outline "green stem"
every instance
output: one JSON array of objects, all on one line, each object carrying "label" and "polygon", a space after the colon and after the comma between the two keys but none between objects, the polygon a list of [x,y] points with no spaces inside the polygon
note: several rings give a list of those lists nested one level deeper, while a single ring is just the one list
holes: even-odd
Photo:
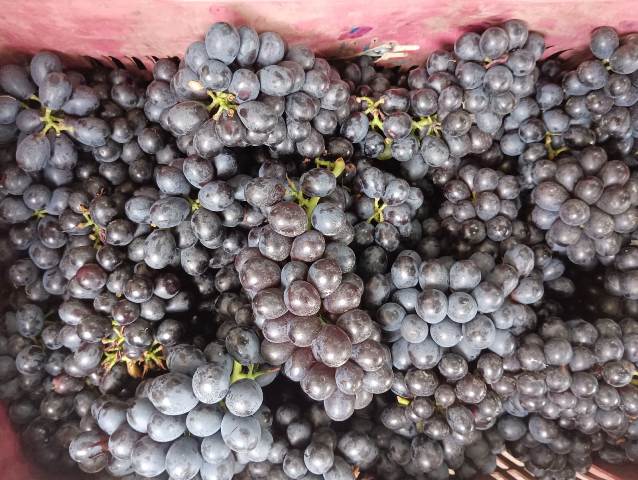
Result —
[{"label": "green stem", "polygon": [[383,210],[388,206],[385,204],[380,205],[379,199],[375,197],[374,202],[374,211],[373,215],[368,218],[366,222],[370,223],[373,221],[380,223],[384,222]]},{"label": "green stem", "polygon": [[346,167],[345,161],[341,157],[333,162],[328,160],[324,160],[320,158],[315,158],[315,164],[319,167],[324,167],[330,170],[333,175],[337,178],[342,174]]},{"label": "green stem", "polygon": [[73,128],[66,126],[62,117],[56,116],[50,108],[45,108],[43,114],[40,118],[44,125],[43,129],[41,131],[41,135],[46,135],[52,128],[55,132],[56,136],[59,136],[62,132],[67,131],[73,131]]},{"label": "green stem", "polygon": [[544,144],[548,155],[548,160],[552,161],[560,154],[569,150],[568,148],[564,146],[554,150],[552,143],[552,136],[555,136],[550,132],[546,132]]},{"label": "green stem", "polygon": [[383,97],[376,101],[369,97],[356,97],[356,101],[359,103],[366,102],[368,106],[363,112],[366,116],[371,117],[370,122],[369,121],[371,127],[376,128],[382,131],[383,129],[382,115],[379,107],[383,104],[385,99]]},{"label": "green stem", "polygon": [[302,207],[306,212],[308,220],[308,230],[312,229],[311,220],[312,214],[320,199],[320,197],[316,197],[306,198],[301,191],[297,189],[291,179],[288,178],[289,192],[294,198],[296,203]]},{"label": "green stem", "polygon": [[427,129],[426,134],[429,136],[435,136],[440,137],[441,135],[442,125],[438,118],[437,114],[427,116],[423,117],[416,121],[412,121],[412,130],[413,132],[422,130]]},{"label": "green stem", "polygon": [[103,235],[104,237],[105,233],[103,229],[93,221],[88,208],[83,207],[81,212],[85,220],[85,222],[77,226],[83,228],[90,227],[93,232],[89,236],[90,239],[94,240],[94,248],[98,249],[101,248],[102,241],[104,240]]},{"label": "green stem", "polygon": [[388,138],[386,138],[384,144],[384,148],[383,152],[379,155],[378,159],[383,161],[391,159],[393,154],[392,153],[392,139]]},{"label": "green stem", "polygon": [[279,371],[279,368],[261,371],[254,369],[257,367],[253,364],[251,364],[246,367],[247,372],[244,372],[244,366],[235,360],[233,362],[233,367],[230,379],[231,384],[235,383],[240,380],[245,379],[250,379],[255,380],[261,376]]},{"label": "green stem", "polygon": [[374,112],[372,118],[369,123],[371,127],[376,128],[381,131],[383,130],[383,123],[379,117],[379,113],[378,112]]},{"label": "green stem", "polygon": [[225,113],[232,117],[237,107],[235,103],[235,95],[225,92],[208,90],[207,94],[211,99],[211,101],[207,107],[208,111],[211,112],[216,111],[213,115],[213,119],[217,120]]},{"label": "green stem", "polygon": [[47,209],[38,209],[33,212],[32,216],[38,219],[44,218],[48,213],[46,210]]},{"label": "green stem", "polygon": [[191,207],[191,212],[194,212],[200,209],[201,208],[201,204],[199,200],[200,199],[192,199],[188,197],[186,197],[186,198],[189,203]]}]

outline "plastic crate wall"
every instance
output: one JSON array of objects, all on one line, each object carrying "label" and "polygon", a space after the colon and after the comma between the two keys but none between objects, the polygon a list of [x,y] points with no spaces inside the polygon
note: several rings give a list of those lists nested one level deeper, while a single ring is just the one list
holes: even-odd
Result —
[{"label": "plastic crate wall", "polygon": [[152,56],[174,56],[183,53],[190,42],[201,37],[212,22],[223,20],[238,24],[249,24],[261,31],[272,30],[281,33],[289,43],[305,43],[321,54],[346,57],[389,41],[421,47],[404,59],[396,59],[392,63],[410,65],[420,63],[429,52],[444,45],[451,45],[462,31],[480,29],[508,18],[522,18],[533,28],[546,34],[549,52],[586,45],[589,33],[593,27],[606,24],[613,25],[622,32],[638,30],[638,16],[634,12],[636,0],[493,0],[486,2],[471,0],[420,0],[389,2],[385,0],[256,0],[244,1],[222,0],[0,0],[0,61],[17,60],[44,48],[60,51],[76,57],[91,56],[101,59],[112,57],[123,59],[131,56],[148,63]]},{"label": "plastic crate wall", "polygon": [[[58,51],[70,65],[88,66],[94,61],[136,69],[142,67],[151,68],[155,58],[181,55],[192,41],[202,38],[208,26],[217,20],[250,25],[261,31],[276,30],[291,44],[301,43],[312,47],[318,54],[331,57],[346,58],[390,42],[413,48],[407,56],[388,60],[391,65],[410,66],[420,64],[433,49],[450,46],[461,33],[468,30],[479,30],[509,18],[525,19],[531,28],[545,34],[549,54],[565,51],[565,55],[579,55],[587,44],[590,30],[599,25],[612,25],[622,32],[638,31],[637,0],[493,0],[486,2],[471,0],[417,0],[398,2],[379,0],[254,0],[248,1],[166,0],[0,0],[0,63],[27,61],[29,56],[42,49]],[[58,480],[30,465],[24,460],[21,447],[8,421],[5,408],[0,405],[0,480]],[[633,466],[595,466],[580,480],[638,480],[638,473]],[[498,460],[498,469],[490,477],[498,480],[528,480],[532,478],[514,457],[504,453]]]}]

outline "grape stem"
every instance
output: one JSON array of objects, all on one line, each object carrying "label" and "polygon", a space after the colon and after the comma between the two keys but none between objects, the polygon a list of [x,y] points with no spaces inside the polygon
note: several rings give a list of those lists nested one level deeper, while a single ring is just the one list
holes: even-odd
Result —
[{"label": "grape stem", "polygon": [[306,211],[308,222],[308,230],[312,229],[311,220],[312,214],[320,199],[319,197],[306,198],[301,190],[297,189],[294,183],[291,179],[287,177],[288,185],[288,191],[298,205],[299,205]]},{"label": "grape stem", "polygon": [[357,480],[359,477],[361,473],[361,470],[359,465],[354,465],[352,468],[352,473],[355,480]]},{"label": "grape stem", "polygon": [[316,158],[315,161],[317,167],[325,167],[330,170],[337,179],[345,170],[346,166],[344,159],[340,157],[336,161],[332,162],[328,160],[324,160],[320,158]]},{"label": "grape stem", "polygon": [[43,114],[40,118],[44,125],[43,129],[41,131],[41,135],[46,135],[52,128],[55,132],[56,136],[59,136],[62,132],[67,131],[71,132],[74,129],[65,125],[63,117],[58,116],[54,115],[54,114],[50,108],[45,108]]},{"label": "grape stem", "polygon": [[441,135],[441,123],[438,118],[438,114],[434,114],[423,117],[417,121],[412,121],[412,131],[419,131],[423,130],[427,128],[426,135],[440,137]]},{"label": "grape stem", "polygon": [[38,209],[34,211],[32,215],[35,218],[40,219],[45,217],[49,213],[45,210],[47,209]]},{"label": "grape stem", "polygon": [[493,59],[492,59],[488,57],[484,58],[484,65],[486,69],[488,69],[495,65],[499,64],[503,64],[506,63],[509,58],[509,54],[506,53],[497,58]]},{"label": "grape stem", "polygon": [[149,371],[157,369],[166,370],[167,368],[163,354],[163,347],[156,339],[152,344],[148,350],[144,351],[141,358],[136,360],[129,358],[125,355],[123,350],[125,341],[124,334],[124,327],[119,325],[113,321],[112,323],[113,327],[110,335],[102,339],[102,343],[105,345],[104,354],[102,365],[108,373],[117,363],[123,362],[126,366],[128,374],[132,377],[137,378],[142,378],[146,376]]},{"label": "grape stem", "polygon": [[94,222],[87,207],[81,204],[80,210],[85,220],[85,222],[78,225],[79,228],[83,228],[90,227],[94,232],[88,236],[94,241],[94,248],[97,249],[101,248],[102,243],[105,239],[105,231],[98,225]]},{"label": "grape stem", "polygon": [[201,204],[199,199],[192,199],[188,197],[186,197],[186,198],[189,203],[191,207],[191,212],[194,212],[200,209],[201,208]]},{"label": "grape stem", "polygon": [[233,360],[233,367],[230,379],[230,383],[233,384],[240,380],[245,379],[250,379],[254,380],[266,374],[278,372],[279,368],[270,369],[264,370],[256,370],[256,365],[250,363],[246,368],[247,372],[244,372],[244,366],[236,360]]},{"label": "grape stem", "polygon": [[552,161],[560,154],[569,150],[568,148],[564,146],[554,150],[552,143],[552,137],[556,135],[546,131],[544,143],[546,148],[549,160]]},{"label": "grape stem", "polygon": [[385,203],[380,205],[379,199],[375,197],[374,202],[374,214],[367,219],[367,223],[372,223],[370,222],[375,221],[378,223],[383,223],[384,219],[383,210],[388,206]]},{"label": "grape stem", "polygon": [[207,95],[212,99],[207,108],[209,112],[215,111],[212,118],[218,120],[225,112],[229,117],[233,116],[237,106],[234,102],[235,100],[235,95],[224,92],[208,90]]},{"label": "grape stem", "polygon": [[[308,230],[312,230],[312,225],[311,220],[313,212],[320,200],[318,196],[306,198],[302,191],[296,187],[293,181],[287,177],[288,187],[289,194],[294,197],[295,202],[299,205],[306,211],[308,222]],[[333,162],[316,157],[315,162],[318,167],[327,167],[332,174],[337,178],[345,171],[346,167],[345,161],[341,158],[339,158]]]},{"label": "grape stem", "polygon": [[362,96],[355,99],[358,103],[367,102],[367,108],[363,112],[366,116],[371,117],[369,124],[374,128],[375,127],[382,131],[383,129],[383,123],[382,121],[383,115],[379,108],[383,104],[385,100],[383,97],[376,101],[369,97]]},{"label": "grape stem", "polygon": [[384,149],[383,151],[377,158],[382,161],[388,160],[392,158],[392,148],[391,148],[393,141],[391,138],[386,138],[384,141]]},{"label": "grape stem", "polygon": [[396,398],[397,402],[399,406],[405,407],[409,406],[412,402],[410,399],[397,395]]}]

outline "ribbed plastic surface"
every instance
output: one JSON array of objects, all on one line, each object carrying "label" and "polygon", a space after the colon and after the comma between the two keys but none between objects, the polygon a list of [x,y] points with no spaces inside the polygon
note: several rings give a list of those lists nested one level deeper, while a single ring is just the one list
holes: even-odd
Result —
[{"label": "ribbed plastic surface", "polygon": [[348,56],[391,41],[404,45],[415,45],[420,48],[404,59],[394,59],[393,63],[416,64],[434,49],[450,43],[463,31],[480,28],[510,18],[524,18],[531,27],[546,34],[550,52],[587,45],[589,31],[595,26],[610,24],[622,32],[638,30],[638,17],[635,13],[636,0],[491,0],[487,2],[472,0],[419,0],[394,2],[385,0],[253,0],[247,1],[163,0],[0,0],[0,61],[12,60],[44,48],[51,49],[74,56],[113,57],[121,59],[133,57],[147,63],[151,56],[169,56],[181,54],[190,42],[201,37],[212,22],[223,20],[238,24],[249,24],[260,31],[273,30],[283,35],[290,44],[305,43],[325,55]]}]

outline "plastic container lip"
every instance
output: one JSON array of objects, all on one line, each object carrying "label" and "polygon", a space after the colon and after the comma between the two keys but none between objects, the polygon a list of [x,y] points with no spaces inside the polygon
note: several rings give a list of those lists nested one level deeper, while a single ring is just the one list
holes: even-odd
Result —
[{"label": "plastic container lip", "polygon": [[216,21],[227,21],[236,25],[251,25],[259,31],[271,30],[280,33],[289,44],[305,43],[321,55],[347,57],[392,41],[400,45],[420,47],[409,51],[407,56],[390,58],[389,63],[406,66],[422,64],[428,53],[438,48],[449,47],[460,34],[469,30],[479,31],[508,18],[523,18],[531,28],[545,34],[549,54],[565,49],[586,48],[590,31],[597,26],[607,24],[616,27],[622,33],[638,29],[638,18],[632,19],[626,15],[635,6],[632,0],[590,0],[546,1],[492,0],[489,5],[471,0],[442,1],[438,0],[420,0],[416,2],[388,2],[384,0],[259,0],[218,0],[214,2],[202,0],[117,0],[88,2],[84,0],[66,0],[63,5],[57,0],[20,1],[0,0],[0,63],[25,61],[27,56],[45,48],[66,53],[66,61],[87,65],[84,56],[91,56],[101,61],[112,62],[111,56],[125,62],[134,57],[150,67],[153,56],[161,57],[182,55],[189,43],[202,38],[210,24]]},{"label": "plastic container lip", "polygon": [[24,457],[21,445],[18,437],[11,425],[7,415],[7,411],[4,404],[0,404],[0,480],[8,480],[19,479],[30,480],[39,478],[35,470]]},{"label": "plastic container lip", "polygon": [[[398,3],[375,0],[259,0],[243,1],[223,0],[212,3],[204,0],[117,0],[90,2],[83,0],[66,0],[62,9],[59,0],[18,1],[0,0],[0,64],[26,62],[29,56],[45,48],[61,52],[66,65],[89,68],[92,59],[112,66],[119,61],[125,68],[139,68],[141,63],[150,69],[155,58],[182,55],[189,43],[203,37],[208,26],[215,21],[228,21],[236,25],[256,25],[260,31],[271,30],[278,32],[291,44],[306,44],[322,55],[343,58],[392,42],[400,46],[415,46],[419,49],[403,49],[408,55],[389,58],[391,64],[406,66],[422,64],[429,52],[442,47],[449,47],[457,36],[468,30],[479,30],[507,18],[524,18],[532,29],[545,33],[549,56],[567,48],[573,54],[586,49],[589,33],[594,27],[607,24],[616,27],[622,33],[638,29],[638,19],[627,19],[627,13],[636,5],[630,0],[605,1],[587,0],[524,2],[517,0],[493,0],[487,5],[468,0],[442,2],[438,0]],[[24,459],[18,437],[11,428],[4,405],[0,405],[0,480],[32,480],[51,477],[40,472]],[[635,467],[600,464],[578,478],[594,480],[630,480],[638,477]],[[505,457],[511,464],[502,478],[532,478],[527,474],[521,477],[520,465]]]}]

